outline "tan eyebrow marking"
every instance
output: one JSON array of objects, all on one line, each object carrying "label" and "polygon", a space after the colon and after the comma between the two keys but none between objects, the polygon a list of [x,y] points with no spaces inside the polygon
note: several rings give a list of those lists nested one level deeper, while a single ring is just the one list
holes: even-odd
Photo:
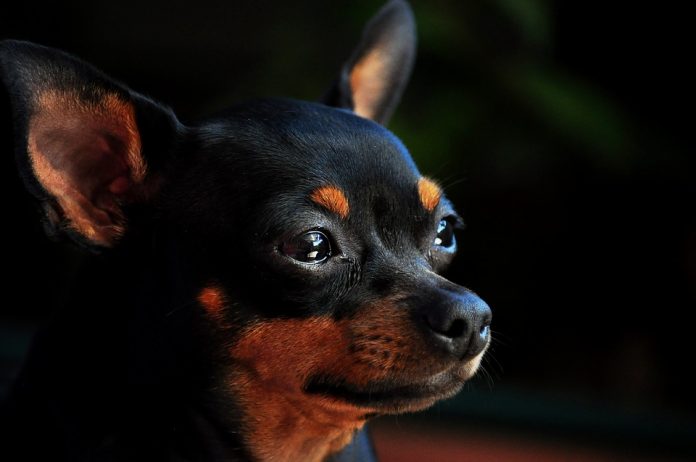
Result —
[{"label": "tan eyebrow marking", "polygon": [[330,185],[326,185],[318,188],[313,191],[310,196],[311,200],[317,204],[336,214],[344,219],[347,217],[350,209],[348,200],[342,190],[335,186]]},{"label": "tan eyebrow marking", "polygon": [[419,197],[422,205],[427,211],[431,212],[435,209],[439,202],[442,194],[441,188],[432,180],[426,177],[421,177],[418,181],[418,185],[417,185]]}]

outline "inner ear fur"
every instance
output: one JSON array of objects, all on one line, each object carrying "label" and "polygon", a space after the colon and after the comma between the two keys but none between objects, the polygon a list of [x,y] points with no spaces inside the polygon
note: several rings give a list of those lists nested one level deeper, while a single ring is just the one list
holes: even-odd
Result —
[{"label": "inner ear fur", "polygon": [[[126,88],[91,66],[63,52],[26,42],[0,41],[0,78],[7,88],[13,111],[15,130],[16,157],[27,188],[40,200],[45,211],[49,234],[66,234],[79,243],[94,249],[113,246],[126,231],[125,205],[150,198],[160,181],[143,154],[143,144],[150,146],[147,150],[161,156],[170,149],[181,127],[171,111]],[[161,169],[161,159],[156,162]]]},{"label": "inner ear fur", "polygon": [[95,101],[85,101],[68,91],[54,90],[44,90],[36,95],[28,121],[27,136],[27,153],[32,171],[37,181],[53,200],[54,208],[48,219],[66,221],[62,224],[94,244],[109,247],[123,234],[125,223],[122,206],[142,185],[146,176],[147,168],[141,153],[141,142],[132,103],[115,94],[103,93]]},{"label": "inner ear fur", "polygon": [[360,43],[344,66],[335,84],[323,98],[323,102],[329,105],[350,109],[358,115],[386,125],[398,104],[412,71],[416,53],[416,26],[412,11],[408,3],[402,0],[391,0],[368,22],[364,29]]}]

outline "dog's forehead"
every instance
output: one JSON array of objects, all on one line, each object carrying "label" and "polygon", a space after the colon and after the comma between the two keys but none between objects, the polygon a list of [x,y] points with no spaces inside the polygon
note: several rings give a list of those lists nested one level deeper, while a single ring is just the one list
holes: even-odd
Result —
[{"label": "dog's forehead", "polygon": [[230,163],[261,176],[279,174],[286,181],[296,178],[299,183],[310,184],[351,182],[356,188],[361,183],[405,182],[414,183],[420,175],[409,153],[400,140],[384,127],[347,111],[313,103],[289,100],[262,100],[239,105],[201,125],[197,133],[207,151],[215,151],[214,156],[227,156],[232,159]]},{"label": "dog's forehead", "polygon": [[373,217],[394,222],[390,225],[379,224],[379,228],[393,228],[397,221],[412,221],[417,218],[426,222],[441,198],[441,189],[420,175],[408,151],[400,140],[384,127],[347,111],[313,103],[283,100],[262,100],[241,105],[203,123],[197,130],[196,182],[181,182],[202,192],[183,197],[204,195],[217,198],[212,202],[226,205],[225,211],[239,204],[255,204],[253,216],[262,222],[263,229],[300,228],[326,214],[366,228],[374,228]]}]

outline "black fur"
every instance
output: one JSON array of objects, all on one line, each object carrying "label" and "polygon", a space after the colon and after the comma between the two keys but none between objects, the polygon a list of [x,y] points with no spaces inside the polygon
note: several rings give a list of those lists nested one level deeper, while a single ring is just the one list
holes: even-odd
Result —
[{"label": "black fur", "polygon": [[[46,86],[74,91],[85,101],[111,93],[134,105],[149,175],[163,178],[155,196],[124,202],[128,232],[111,248],[94,257],[82,273],[68,305],[37,340],[5,411],[3,458],[15,453],[17,460],[152,460],[195,461],[246,460],[252,457],[244,441],[239,407],[210,390],[225,359],[220,353],[233,344],[241,328],[260,320],[317,317],[348,320],[358,308],[400,293],[400,308],[411,313],[420,335],[432,337],[430,313],[481,312],[489,323],[488,307],[473,294],[437,275],[445,269],[454,254],[432,246],[439,221],[446,218],[453,226],[461,222],[445,197],[431,213],[419,202],[417,184],[420,174],[403,144],[383,126],[352,114],[346,78],[353,63],[375,43],[376,30],[388,35],[395,27],[399,41],[413,28],[410,10],[403,2],[395,1],[372,24],[327,101],[344,108],[290,100],[260,100],[242,104],[197,124],[181,125],[171,111],[115,82],[89,66],[61,52],[22,42],[0,43],[0,69],[14,109],[18,164],[29,189],[45,207],[60,208],[35,178],[26,151],[28,122],[36,109],[30,103],[33,94]],[[327,394],[360,405],[382,405],[395,410],[414,395],[428,392],[422,385],[404,386],[401,382],[386,380],[365,391],[328,376],[316,375],[305,384],[307,393]],[[281,253],[283,242],[308,230],[324,230],[330,237],[336,255],[315,268],[300,264]],[[199,291],[213,280],[233,298],[225,317],[236,330],[217,332],[195,302]],[[345,191],[352,212],[345,221],[309,201],[310,192],[328,183]],[[396,61],[406,69],[392,76],[394,92],[382,97],[376,120],[386,122],[400,96],[413,60],[412,44]],[[368,438],[362,433],[332,461],[369,460],[373,458]],[[94,249],[90,242],[70,228],[65,216],[55,234],[67,234],[81,245]],[[433,348],[433,361],[453,361],[450,351]]]}]

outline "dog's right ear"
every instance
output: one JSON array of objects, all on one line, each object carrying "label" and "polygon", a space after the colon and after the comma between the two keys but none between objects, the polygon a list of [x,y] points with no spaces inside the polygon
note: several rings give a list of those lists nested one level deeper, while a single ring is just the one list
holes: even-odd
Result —
[{"label": "dog's right ear", "polygon": [[0,78],[9,93],[15,131],[15,149],[19,168],[28,189],[41,203],[45,211],[47,228],[51,234],[63,233],[93,249],[113,246],[127,230],[125,207],[130,204],[147,202],[156,193],[161,180],[165,156],[173,149],[182,128],[171,111],[124,87],[91,66],[63,52],[29,43],[17,41],[2,41],[0,45]]}]

